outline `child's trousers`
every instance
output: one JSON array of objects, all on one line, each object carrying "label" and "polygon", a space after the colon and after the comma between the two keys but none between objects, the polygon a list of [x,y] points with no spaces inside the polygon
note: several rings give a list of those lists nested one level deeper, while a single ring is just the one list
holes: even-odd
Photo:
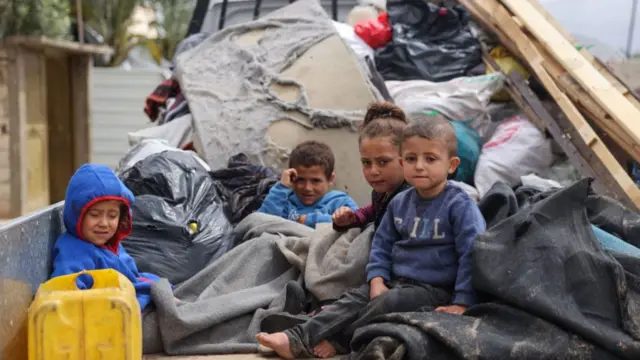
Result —
[{"label": "child's trousers", "polygon": [[322,340],[328,340],[340,351],[348,351],[350,341],[356,329],[368,324],[372,319],[380,315],[398,312],[413,312],[423,308],[432,308],[451,304],[451,293],[444,289],[404,279],[397,279],[388,284],[389,290],[370,301],[370,286],[367,284],[343,294],[338,300],[304,323],[285,331],[289,339],[291,351],[295,357],[313,357],[312,348]]}]

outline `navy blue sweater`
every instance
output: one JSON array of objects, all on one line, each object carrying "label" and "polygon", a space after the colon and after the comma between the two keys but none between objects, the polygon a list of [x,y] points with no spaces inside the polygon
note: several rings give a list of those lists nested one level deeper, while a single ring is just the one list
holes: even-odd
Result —
[{"label": "navy blue sweater", "polygon": [[422,199],[415,189],[411,188],[397,195],[390,203],[383,219],[374,236],[367,272],[367,281],[379,276],[388,281],[395,277],[401,277],[440,287],[453,289],[453,304],[468,306],[475,304],[476,298],[472,285],[472,275],[471,256],[475,237],[485,231],[485,222],[475,202],[461,189],[448,183],[444,190],[433,199]]}]

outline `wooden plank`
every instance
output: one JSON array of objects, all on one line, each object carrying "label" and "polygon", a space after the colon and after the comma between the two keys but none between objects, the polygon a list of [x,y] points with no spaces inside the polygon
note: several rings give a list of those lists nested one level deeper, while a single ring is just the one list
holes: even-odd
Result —
[{"label": "wooden plank", "polygon": [[73,158],[74,170],[78,168],[85,163],[90,162],[91,148],[91,98],[92,100],[91,92],[92,56],[72,56],[70,59],[70,74],[72,115],[73,121],[72,127],[74,148],[74,154]]},{"label": "wooden plank", "polygon": [[544,59],[530,40],[522,31],[506,9],[495,0],[475,0],[475,5],[487,14],[492,14],[491,23],[507,34],[531,67],[534,73],[557,103],[575,128],[576,132],[610,172],[615,180],[636,206],[640,205],[640,191],[611,153],[594,131],[565,93],[561,91],[543,66]]},{"label": "wooden plank", "polygon": [[72,54],[87,55],[113,55],[113,49],[108,46],[99,45],[83,44],[76,42],[49,38],[42,36],[12,36],[3,40],[1,45],[10,46],[18,46],[40,51],[49,50]]},{"label": "wooden plank", "polygon": [[[560,64],[547,53],[537,39],[530,39],[541,53],[544,59],[543,66],[554,79],[562,90],[589,115],[589,117],[597,122],[598,126],[607,131],[610,137],[630,155],[635,159],[640,161],[640,145],[633,141],[632,137],[617,124],[599,104],[593,100],[591,96],[564,70]],[[474,17],[479,22],[488,30],[494,33],[502,44],[515,56],[521,59],[526,59],[519,51],[517,47],[505,33],[491,22],[492,15],[485,12],[483,8],[477,6],[473,0],[459,0]],[[602,72],[611,75],[608,70],[598,65]],[[619,83],[619,84],[625,91],[629,91],[625,86]],[[599,64],[598,60],[594,58],[589,54],[595,63]],[[635,101],[630,92],[625,97],[631,97]],[[523,62],[524,66],[529,66],[524,60]],[[640,102],[638,106],[640,109]]]},{"label": "wooden plank", "polygon": [[49,177],[50,191],[50,202],[53,203],[64,200],[67,185],[75,169],[73,161],[74,155],[74,148],[72,125],[70,86],[70,58],[66,56],[61,58],[47,57],[47,87],[48,99],[47,103],[48,121],[49,153],[56,154],[49,159],[50,173]]},{"label": "wooden plank", "polygon": [[28,106],[26,110],[27,117],[26,122],[26,160],[27,186],[26,212],[30,212],[49,205],[49,159],[47,120],[46,69],[44,55],[40,52],[23,49],[26,74],[26,99]]},{"label": "wooden plank", "polygon": [[607,132],[609,136],[637,161],[640,161],[640,144],[634,142],[633,138],[626,132],[621,127],[579,84],[552,58],[549,57],[545,50],[540,48],[539,43],[534,42],[534,44],[545,59],[544,67],[559,86],[571,99],[575,103],[579,105],[595,122]]},{"label": "wooden plank", "polygon": [[488,66],[495,71],[501,71],[505,77],[505,88],[511,98],[522,110],[530,121],[548,131],[583,177],[590,177],[595,179],[593,186],[598,193],[615,198],[633,208],[637,208],[612,176],[604,165],[576,132],[575,127],[563,116],[553,117],[545,107],[537,96],[530,88],[520,73],[516,72],[505,74],[497,63],[489,54],[485,47],[483,57]]},{"label": "wooden plank", "polygon": [[[626,97],[635,106],[640,109],[640,102],[629,86],[614,73],[597,58],[590,53],[586,47],[582,47],[579,51],[602,75],[606,77],[608,81]],[[528,0],[531,5],[536,8],[541,15],[553,26],[570,42],[575,46],[581,45],[540,3],[536,0]]]},{"label": "wooden plank", "polygon": [[24,54],[21,49],[12,49],[8,51],[11,55],[8,63],[9,69],[7,76],[9,87],[13,91],[9,91],[8,103],[10,123],[9,127],[10,137],[10,152],[9,161],[11,169],[11,193],[9,217],[17,217],[25,213],[25,208],[27,196],[27,185],[26,162],[26,127],[27,121],[26,80],[26,74]]},{"label": "wooden plank", "polygon": [[519,17],[526,27],[574,78],[630,135],[636,142],[640,142],[640,123],[636,120],[640,118],[640,111],[636,108],[588,61],[584,57],[560,32],[545,19],[530,2],[518,0],[501,0],[515,15]]},{"label": "wooden plank", "polygon": [[[9,120],[8,106],[7,75],[7,66],[6,55],[3,50],[0,54],[0,185],[5,184],[8,188],[10,185],[10,181],[11,173],[9,161],[10,151]],[[9,211],[10,195],[9,192],[6,197],[0,196],[0,212],[8,215]]]}]

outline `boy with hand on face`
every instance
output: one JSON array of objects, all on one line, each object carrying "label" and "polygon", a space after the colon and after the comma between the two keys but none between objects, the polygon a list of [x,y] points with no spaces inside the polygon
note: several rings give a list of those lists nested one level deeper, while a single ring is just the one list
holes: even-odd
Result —
[{"label": "boy with hand on face", "polygon": [[355,330],[366,325],[377,316],[393,312],[434,311],[460,315],[476,302],[472,281],[471,256],[475,237],[485,231],[485,222],[475,202],[461,189],[447,182],[448,175],[454,173],[461,161],[457,156],[457,140],[455,131],[450,123],[443,119],[422,119],[411,123],[404,129],[400,150],[405,180],[414,187],[398,194],[390,202],[373,239],[369,262],[366,269],[368,283],[344,294],[335,302],[307,321],[283,332],[257,335],[257,339],[264,348],[271,349],[285,359],[315,356],[326,358],[335,355],[337,349],[347,353]]},{"label": "boy with hand on face", "polygon": [[305,141],[294,148],[289,158],[289,169],[283,171],[280,182],[273,186],[258,211],[291,220],[315,228],[318,223],[331,223],[333,214],[338,208],[345,206],[357,211],[357,204],[346,193],[339,191],[330,191],[330,187],[333,186],[336,176],[334,171],[335,161],[333,153],[327,145],[316,141]]}]

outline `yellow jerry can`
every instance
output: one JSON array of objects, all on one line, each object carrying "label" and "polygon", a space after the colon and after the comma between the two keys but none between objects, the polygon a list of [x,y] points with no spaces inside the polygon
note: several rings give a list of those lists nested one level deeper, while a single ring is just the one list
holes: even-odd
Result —
[{"label": "yellow jerry can", "polygon": [[[142,358],[142,344],[141,313],[133,285],[127,278],[113,269],[87,271],[51,279],[40,286],[29,309],[28,331],[29,360],[96,360],[100,359],[119,360],[138,360]],[[81,281],[91,289],[78,290],[77,281]]]}]

